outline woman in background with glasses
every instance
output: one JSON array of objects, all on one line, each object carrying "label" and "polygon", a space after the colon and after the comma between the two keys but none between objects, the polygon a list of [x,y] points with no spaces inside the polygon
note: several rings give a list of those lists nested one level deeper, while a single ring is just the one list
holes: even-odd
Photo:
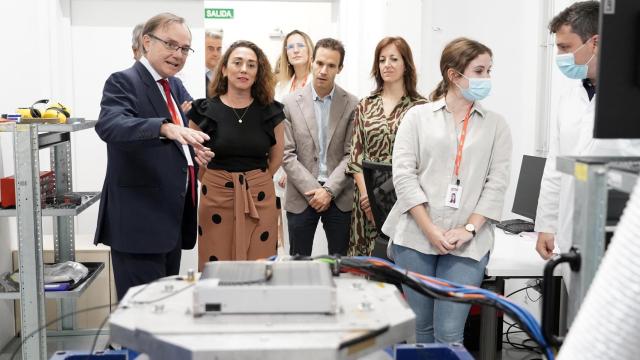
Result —
[{"label": "woman in background with glasses", "polygon": [[[282,50],[276,65],[278,75],[275,91],[275,100],[280,101],[288,94],[310,83],[312,77],[311,72],[312,54],[314,46],[310,37],[305,33],[299,30],[294,30],[285,35],[283,43]],[[281,209],[282,198],[284,198],[287,175],[281,167],[276,173],[274,177],[278,208]],[[284,230],[286,227],[283,220],[287,217],[282,216],[282,209],[280,211],[278,219],[279,227],[279,247],[284,247],[285,235]]]},{"label": "woman in background with glasses", "polygon": [[207,144],[216,153],[201,176],[201,198],[198,211],[198,233],[199,271],[207,261],[225,260],[252,260],[269,257],[276,254],[277,230],[277,216],[278,212],[272,176],[280,166],[283,158],[284,136],[284,116],[282,104],[274,100],[274,76],[268,60],[261,49],[250,41],[236,41],[227,50],[223,56],[208,90],[209,98],[195,100],[189,115],[191,127],[207,133],[211,139]]},{"label": "woman in background with glasses", "polygon": [[279,70],[275,92],[275,99],[280,102],[284,96],[310,83],[311,77],[311,72],[312,54],[314,45],[310,37],[305,33],[299,30],[293,30],[286,35],[283,42],[283,46],[278,65]]}]

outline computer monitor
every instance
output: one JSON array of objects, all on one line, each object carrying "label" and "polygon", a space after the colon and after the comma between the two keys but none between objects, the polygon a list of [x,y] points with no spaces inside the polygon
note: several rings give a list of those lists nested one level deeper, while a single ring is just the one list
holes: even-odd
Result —
[{"label": "computer monitor", "polygon": [[512,212],[534,221],[535,219],[542,177],[546,160],[546,158],[527,155],[523,155],[523,157],[517,184],[513,205]]},{"label": "computer monitor", "polygon": [[[535,222],[538,200],[546,159],[541,157],[523,155],[523,157],[517,184],[512,210],[512,212],[534,221]],[[629,198],[629,194],[612,189],[608,191],[606,222],[608,226],[616,225],[621,216]]]},{"label": "computer monitor", "polygon": [[640,138],[640,116],[634,109],[640,98],[640,0],[604,0],[600,5],[598,68],[595,123],[594,124],[594,138],[621,138],[631,139]]}]

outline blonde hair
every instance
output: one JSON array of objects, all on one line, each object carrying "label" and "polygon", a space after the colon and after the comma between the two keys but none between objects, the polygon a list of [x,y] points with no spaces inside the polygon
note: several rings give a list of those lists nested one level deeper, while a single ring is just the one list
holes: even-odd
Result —
[{"label": "blonde hair", "polygon": [[303,37],[305,44],[308,56],[308,60],[307,69],[309,73],[311,71],[312,57],[312,53],[314,46],[312,41],[310,37],[305,33],[299,30],[293,30],[287,34],[284,38],[278,65],[278,81],[283,83],[287,82],[294,76],[295,72],[293,66],[289,62],[287,52],[287,42],[289,38],[293,35],[297,34]]}]

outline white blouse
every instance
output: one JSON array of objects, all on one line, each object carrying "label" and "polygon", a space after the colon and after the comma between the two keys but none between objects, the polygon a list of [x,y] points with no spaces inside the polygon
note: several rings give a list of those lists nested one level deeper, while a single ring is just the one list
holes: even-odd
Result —
[{"label": "white blouse", "polygon": [[[275,91],[275,100],[281,102],[282,102],[283,98],[290,93],[291,87],[294,77],[293,77],[286,82],[282,82],[280,81],[276,84]],[[309,84],[312,80],[312,75],[310,71],[304,84]]]},{"label": "white blouse", "polygon": [[428,254],[438,254],[437,249],[432,245],[418,226],[409,211],[413,207],[424,204],[434,224],[445,230],[464,226],[472,212],[488,218],[487,223],[478,229],[475,237],[450,254],[479,260],[493,248],[494,237],[492,221],[500,221],[505,193],[509,182],[512,142],[510,130],[503,117],[491,111],[483,109],[479,103],[474,104],[466,135],[459,173],[461,192],[460,206],[457,210],[444,204],[448,186],[455,183],[454,165],[458,143],[458,132],[452,116],[446,109],[446,102],[442,99],[434,102],[415,106],[406,113],[397,133],[392,157],[394,186],[398,198],[382,228],[394,243]]}]

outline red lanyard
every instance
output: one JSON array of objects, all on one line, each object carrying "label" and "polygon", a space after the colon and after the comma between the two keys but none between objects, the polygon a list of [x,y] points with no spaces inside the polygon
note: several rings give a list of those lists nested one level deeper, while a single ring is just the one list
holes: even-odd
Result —
[{"label": "red lanyard", "polygon": [[459,186],[459,182],[460,184],[459,177],[459,173],[462,156],[462,153],[466,137],[467,129],[473,106],[473,103],[469,108],[469,109],[463,121],[463,125],[462,130],[458,144],[456,157],[455,162],[455,171],[456,181]]}]

